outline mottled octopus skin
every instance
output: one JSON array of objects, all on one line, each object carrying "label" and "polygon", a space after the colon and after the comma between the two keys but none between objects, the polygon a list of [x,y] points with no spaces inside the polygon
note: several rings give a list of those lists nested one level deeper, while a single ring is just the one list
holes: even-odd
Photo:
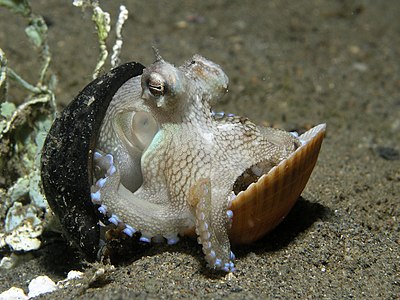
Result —
[{"label": "mottled octopus skin", "polygon": [[208,265],[216,270],[233,271],[234,267],[228,234],[232,212],[227,209],[235,181],[248,169],[255,165],[274,166],[289,156],[301,144],[297,138],[286,132],[257,126],[245,118],[234,116],[215,117],[210,107],[223,96],[228,87],[228,78],[219,66],[196,54],[192,59],[176,68],[158,56],[156,62],[146,68],[142,75],[129,80],[116,94],[105,116],[97,145],[98,150],[94,158],[97,165],[98,182],[92,188],[92,201],[100,206],[99,210],[110,217],[110,222],[125,227],[124,232],[130,235],[139,230],[143,241],[165,237],[171,244],[178,240],[178,235],[195,226]]}]

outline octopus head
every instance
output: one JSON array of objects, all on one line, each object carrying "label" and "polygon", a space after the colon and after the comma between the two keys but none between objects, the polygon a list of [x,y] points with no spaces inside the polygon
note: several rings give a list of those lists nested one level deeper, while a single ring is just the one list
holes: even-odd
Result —
[{"label": "octopus head", "polygon": [[192,58],[184,63],[180,68],[180,69],[192,83],[190,86],[193,94],[203,95],[203,98],[207,99],[210,105],[216,104],[219,99],[226,93],[228,89],[229,79],[228,77],[219,65],[197,54],[195,54]]},{"label": "octopus head", "polygon": [[144,70],[141,81],[142,91],[142,98],[149,107],[158,110],[171,110],[183,104],[183,97],[186,93],[187,89],[186,84],[186,79],[183,73],[176,67],[160,58],[156,62]]},{"label": "octopus head", "polygon": [[199,55],[195,55],[181,66],[177,67],[165,61],[157,54],[155,63],[145,69],[141,79],[142,95],[144,102],[156,115],[162,119],[165,115],[181,117],[193,110],[209,111],[211,106],[217,103],[220,98],[227,92],[229,80],[227,76],[219,65],[210,61]]}]

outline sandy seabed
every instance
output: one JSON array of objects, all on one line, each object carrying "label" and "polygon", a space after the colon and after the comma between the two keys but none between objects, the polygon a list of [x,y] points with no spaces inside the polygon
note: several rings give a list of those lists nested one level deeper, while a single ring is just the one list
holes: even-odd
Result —
[{"label": "sandy seabed", "polygon": [[[397,299],[400,295],[400,1],[330,1],[326,0],[298,1],[162,1],[151,0],[126,2],[130,15],[125,28],[122,62],[135,60],[147,65],[154,61],[151,45],[157,45],[166,60],[179,64],[196,52],[221,65],[230,78],[229,93],[216,109],[248,117],[255,122],[271,124],[288,130],[309,128],[313,124],[327,123],[328,130],[317,165],[302,196],[284,222],[271,234],[251,245],[234,248],[237,271],[231,276],[211,273],[206,267],[201,248],[194,240],[185,239],[176,245],[151,247],[127,263],[119,266],[96,285],[87,283],[100,264],[85,265],[76,253],[59,240],[46,239],[42,249],[34,253],[32,259],[11,270],[1,272],[0,292],[14,286],[26,289],[29,281],[39,275],[46,275],[56,281],[64,278],[70,269],[84,269],[85,274],[79,287],[73,285],[41,297],[41,299],[71,299],[196,298],[213,298],[257,299],[264,298]],[[53,52],[52,68],[58,76],[57,100],[65,105],[88,83],[98,55],[97,44],[89,13],[83,13],[67,1],[39,0],[33,3],[33,11],[44,16],[49,25],[50,46]],[[33,81],[37,77],[37,64],[24,35],[24,20],[0,8],[0,44],[14,69]],[[115,19],[119,1],[110,1],[103,6]],[[19,94],[11,89],[12,97],[18,98]]]}]

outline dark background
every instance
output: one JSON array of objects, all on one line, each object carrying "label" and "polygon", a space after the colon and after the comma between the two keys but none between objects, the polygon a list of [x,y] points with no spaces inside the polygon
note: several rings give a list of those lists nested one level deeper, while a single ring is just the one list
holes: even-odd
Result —
[{"label": "dark background", "polygon": [[[257,123],[271,124],[289,130],[303,130],[319,123],[327,123],[328,131],[316,168],[301,198],[285,221],[271,234],[253,245],[235,248],[237,272],[230,278],[210,273],[206,268],[200,246],[194,241],[186,239],[174,246],[154,246],[94,285],[68,288],[44,297],[114,299],[118,295],[125,299],[148,296],[186,298],[193,297],[270,298],[395,298],[400,296],[400,88],[400,1],[331,1],[325,0],[283,1],[151,1],[127,2],[130,15],[125,27],[122,62],[135,60],[147,65],[154,60],[151,46],[156,45],[166,60],[178,64],[198,53],[221,65],[230,78],[229,93],[216,109],[247,116]],[[57,101],[64,106],[89,82],[98,56],[97,40],[89,11],[84,12],[72,6],[71,1],[38,0],[32,2],[34,12],[43,15],[49,24],[49,43],[53,53],[52,70],[58,75]],[[46,242],[44,249],[34,253],[33,259],[10,271],[1,271],[0,292],[14,286],[26,289],[29,281],[39,275],[48,275],[54,280],[64,279],[69,269],[82,267],[79,260],[59,242]],[[30,82],[36,82],[39,64],[24,34],[25,20],[0,8],[0,46],[6,53],[10,66]],[[118,12],[118,1],[104,1],[103,8],[111,13],[114,23]],[[11,87],[11,101],[22,102],[24,94]],[[87,266],[83,282],[87,282],[99,265]]]}]

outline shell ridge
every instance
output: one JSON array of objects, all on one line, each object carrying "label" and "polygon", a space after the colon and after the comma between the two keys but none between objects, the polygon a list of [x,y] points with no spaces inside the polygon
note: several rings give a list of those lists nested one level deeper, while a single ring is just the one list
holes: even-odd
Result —
[{"label": "shell ridge", "polygon": [[[231,209],[234,211],[233,225],[230,233],[231,242],[236,243],[247,243],[256,240],[270,231],[285,217],[296,201],[305,187],[315,165],[325,133],[326,125],[321,123],[298,137],[306,142],[295,150],[288,158],[283,160],[277,165],[270,169],[268,173],[262,175],[256,182],[249,185],[246,190],[239,192],[236,198],[233,200]],[[262,220],[255,227],[256,220]],[[248,232],[244,236],[241,231]],[[251,209],[255,205],[258,209]]]}]

